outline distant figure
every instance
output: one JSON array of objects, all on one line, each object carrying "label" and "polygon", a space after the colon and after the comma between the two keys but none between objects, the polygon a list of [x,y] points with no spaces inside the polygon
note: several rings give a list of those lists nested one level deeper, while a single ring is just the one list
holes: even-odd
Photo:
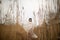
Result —
[{"label": "distant figure", "polygon": [[32,18],[27,19],[29,20],[29,28],[30,28],[28,32],[28,36],[32,37],[33,38],[37,38],[37,36],[38,35],[34,34],[33,29],[34,31],[34,27],[32,23]]}]

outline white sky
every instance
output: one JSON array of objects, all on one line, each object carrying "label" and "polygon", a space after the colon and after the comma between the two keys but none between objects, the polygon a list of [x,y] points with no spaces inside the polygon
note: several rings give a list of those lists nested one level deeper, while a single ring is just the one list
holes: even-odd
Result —
[{"label": "white sky", "polygon": [[24,10],[20,9],[22,10],[22,13],[23,11],[25,15],[21,15],[24,16],[23,19],[24,21],[21,21],[24,23],[26,21],[28,24],[28,19],[31,18],[32,18],[33,22],[31,23],[33,23],[37,22],[33,20],[35,20],[34,17],[33,13],[34,11],[36,16],[36,12],[37,13],[39,9],[39,5],[38,0],[20,0],[20,6],[21,8],[24,7]]},{"label": "white sky", "polygon": [[[13,3],[14,0],[13,1],[10,1],[10,0],[2,0],[2,7],[1,8],[2,8],[2,13],[1,13],[3,17],[2,17],[2,19],[5,18],[5,14],[7,14],[7,11],[9,14],[8,9],[10,9],[11,7],[9,6],[12,3],[12,8],[13,10],[12,11],[13,11],[13,13],[10,12],[9,16],[10,15],[11,18],[10,19],[14,21],[16,20],[16,14],[17,14],[17,5],[18,5],[19,9],[18,9],[18,14],[20,15],[18,16],[18,22],[21,23],[27,26],[27,24],[29,24],[29,21],[28,20],[29,18],[32,18],[32,23],[33,25],[36,25],[36,26],[42,24],[44,20],[45,17],[47,22],[48,21],[53,18],[55,17],[57,11],[57,0],[54,0],[54,1],[53,0],[48,0],[46,1],[46,0],[17,0],[18,1]],[[49,14],[53,14],[50,19],[50,18]],[[33,12],[35,13],[35,16],[33,15]],[[24,7],[24,9],[21,8]],[[39,8],[40,8],[40,11],[39,11]],[[39,11],[39,14],[38,14],[38,11]],[[49,13],[49,10],[51,13]],[[44,15],[46,16],[44,17]],[[1,16],[0,17],[1,18]],[[43,9],[43,10],[42,10]],[[38,16],[39,15],[39,16]],[[9,18],[9,17],[8,17]],[[49,20],[48,19],[49,19]],[[40,21],[39,21],[40,20]]]}]

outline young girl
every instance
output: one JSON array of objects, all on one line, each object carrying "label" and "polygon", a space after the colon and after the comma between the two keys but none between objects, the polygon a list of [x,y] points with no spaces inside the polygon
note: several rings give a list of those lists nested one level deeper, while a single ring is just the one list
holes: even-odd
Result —
[{"label": "young girl", "polygon": [[33,38],[37,38],[37,35],[33,32],[34,28],[34,27],[32,23],[32,18],[30,18],[28,19],[29,23],[29,27],[30,29],[28,31],[28,36],[31,36]]}]

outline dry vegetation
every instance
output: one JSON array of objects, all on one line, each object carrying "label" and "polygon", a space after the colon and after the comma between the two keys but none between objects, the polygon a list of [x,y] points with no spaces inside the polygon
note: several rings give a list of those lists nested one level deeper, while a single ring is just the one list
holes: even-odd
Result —
[{"label": "dry vegetation", "polygon": [[6,25],[0,24],[0,40],[57,40],[58,34],[60,31],[59,27],[60,29],[60,24],[55,24],[47,25],[44,23],[42,27],[35,28],[34,31],[38,36],[38,38],[36,39],[29,37],[23,28],[19,25],[18,24],[14,25]]}]

